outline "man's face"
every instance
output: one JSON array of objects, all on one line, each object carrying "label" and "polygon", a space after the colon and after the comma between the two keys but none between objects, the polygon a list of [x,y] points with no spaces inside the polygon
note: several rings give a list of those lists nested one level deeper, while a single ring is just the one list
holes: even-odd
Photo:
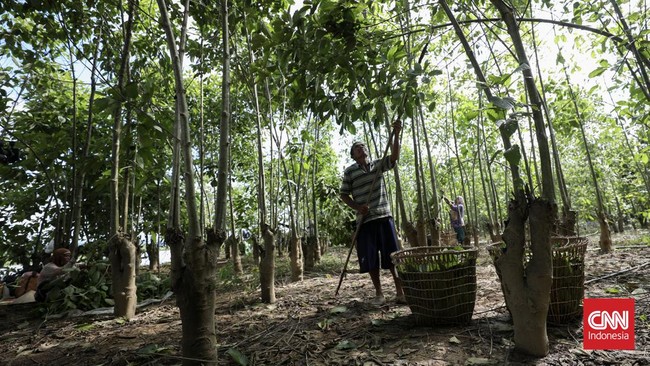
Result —
[{"label": "man's face", "polygon": [[353,146],[352,151],[352,156],[355,161],[364,160],[368,157],[368,150],[365,144],[361,143],[358,143]]}]

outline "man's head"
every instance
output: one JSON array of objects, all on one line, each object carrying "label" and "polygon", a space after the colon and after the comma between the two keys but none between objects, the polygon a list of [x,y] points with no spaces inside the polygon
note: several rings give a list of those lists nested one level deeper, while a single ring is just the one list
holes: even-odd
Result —
[{"label": "man's head", "polygon": [[71,259],[71,251],[65,248],[59,248],[55,250],[54,251],[52,257],[52,262],[56,264],[56,265],[60,267],[63,266],[68,263]]},{"label": "man's head", "polygon": [[356,141],[358,142],[354,142],[350,150],[350,157],[356,161],[358,158],[363,157],[364,159],[369,157],[369,152],[367,147],[364,142]]}]

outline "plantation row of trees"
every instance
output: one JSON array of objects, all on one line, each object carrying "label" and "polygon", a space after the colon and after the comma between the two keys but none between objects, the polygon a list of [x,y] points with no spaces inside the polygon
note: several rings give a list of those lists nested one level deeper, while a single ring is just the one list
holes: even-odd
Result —
[{"label": "plantation row of trees", "polygon": [[[397,117],[404,121],[401,162],[389,184],[395,218],[408,245],[439,244],[448,218],[440,209],[441,196],[465,196],[471,241],[477,246],[481,236],[508,244],[502,271],[514,296],[507,299],[514,321],[517,347],[535,355],[548,353],[545,320],[550,284],[550,236],[599,231],[601,250],[609,251],[611,230],[648,225],[650,186],[648,136],[650,94],[647,3],[640,1],[553,2],[457,1],[307,1],[213,2],[120,0],[80,1],[11,1],[1,3],[1,97],[0,140],[20,150],[19,159],[1,159],[0,262],[36,266],[48,240],[77,252],[81,243],[110,252],[116,315],[130,317],[135,311],[135,270],[139,249],[147,250],[153,258],[161,238],[172,250],[172,280],[183,322],[183,354],[214,361],[214,284],[216,259],[225,243],[236,249],[242,227],[253,231],[255,259],[260,261],[261,300],[275,302],[274,263],[278,233],[286,231],[293,280],[301,280],[304,268],[316,262],[323,237],[334,244],[349,245],[352,215],[339,201],[337,192],[343,165],[348,164],[346,140],[365,139],[377,158],[382,154],[390,123]],[[526,237],[533,238],[534,265],[524,270],[521,258]],[[527,287],[533,289],[539,305],[514,304]],[[525,285],[525,271],[539,270],[539,283]],[[242,271],[238,250],[230,250],[237,271]],[[138,233],[147,233],[147,248],[140,248]],[[536,326],[525,320],[533,316]]]}]

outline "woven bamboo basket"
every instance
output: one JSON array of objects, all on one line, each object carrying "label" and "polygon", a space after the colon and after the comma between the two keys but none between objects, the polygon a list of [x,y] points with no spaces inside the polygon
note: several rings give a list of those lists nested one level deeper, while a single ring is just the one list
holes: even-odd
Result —
[{"label": "woven bamboo basket", "polygon": [[[584,258],[588,242],[585,237],[551,237],[553,269],[553,276],[547,322],[554,324],[564,324],[579,318],[582,314],[582,303],[584,296]],[[502,242],[497,242],[487,247],[489,253],[495,266],[500,281],[501,274],[496,262],[504,251],[506,245]],[[526,265],[531,254],[527,246],[524,260]]]},{"label": "woven bamboo basket", "polygon": [[453,247],[414,247],[395,252],[391,256],[401,279],[406,301],[409,306],[417,324],[422,325],[461,324],[470,322],[474,311],[476,292],[476,268],[477,250],[473,249]]},{"label": "woven bamboo basket", "polygon": [[453,232],[445,232],[441,233],[441,244],[449,246],[453,246],[458,243],[456,237],[456,233],[452,231]]}]

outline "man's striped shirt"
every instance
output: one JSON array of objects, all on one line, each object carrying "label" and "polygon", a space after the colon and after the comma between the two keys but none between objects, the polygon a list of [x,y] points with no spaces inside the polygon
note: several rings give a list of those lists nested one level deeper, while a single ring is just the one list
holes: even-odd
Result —
[{"label": "man's striped shirt", "polygon": [[[368,214],[364,218],[364,223],[370,221],[381,218],[392,216],[384,182],[383,173],[393,168],[395,164],[391,164],[390,156],[387,156],[382,159],[376,160],[369,164],[369,170],[365,171],[360,164],[356,163],[345,169],[339,194],[350,195],[355,203],[360,205],[367,204],[369,208]],[[368,198],[372,184],[373,185],[369,201]],[[361,218],[361,214],[357,214],[357,221]]]}]

